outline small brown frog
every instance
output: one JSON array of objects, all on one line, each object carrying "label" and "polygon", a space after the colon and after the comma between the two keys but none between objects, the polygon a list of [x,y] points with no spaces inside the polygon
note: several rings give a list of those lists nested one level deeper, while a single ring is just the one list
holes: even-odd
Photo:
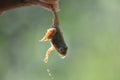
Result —
[{"label": "small brown frog", "polygon": [[57,14],[53,6],[51,6],[51,10],[54,17],[53,19],[53,23],[52,27],[47,30],[47,32],[44,37],[40,40],[41,42],[49,40],[51,44],[51,47],[47,50],[44,60],[45,63],[47,63],[49,55],[50,55],[51,51],[55,50],[60,54],[61,58],[64,58],[66,56],[67,52],[67,47],[63,38],[62,32],[60,31],[58,18],[57,15]]}]

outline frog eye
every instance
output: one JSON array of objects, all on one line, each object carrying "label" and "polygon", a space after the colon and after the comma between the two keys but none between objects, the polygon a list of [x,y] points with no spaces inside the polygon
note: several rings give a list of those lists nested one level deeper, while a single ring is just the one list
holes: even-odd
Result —
[{"label": "frog eye", "polygon": [[67,49],[67,47],[61,47],[60,46],[59,51],[61,55],[66,55]]},{"label": "frog eye", "polygon": [[62,47],[60,47],[59,50],[60,52],[64,52],[66,50]]}]

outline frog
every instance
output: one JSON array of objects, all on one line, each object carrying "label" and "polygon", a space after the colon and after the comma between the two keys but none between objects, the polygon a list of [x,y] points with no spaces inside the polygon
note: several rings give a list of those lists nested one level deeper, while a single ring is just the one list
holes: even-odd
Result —
[{"label": "frog", "polygon": [[47,50],[44,60],[45,63],[49,62],[48,61],[49,56],[51,52],[51,51],[56,50],[59,54],[61,57],[62,58],[64,59],[66,56],[68,47],[67,46],[64,40],[63,35],[61,31],[59,26],[59,22],[58,19],[57,14],[53,6],[51,6],[51,10],[54,18],[53,17],[53,22],[52,26],[48,29],[45,35],[40,41],[41,42],[46,41],[50,41],[51,45],[51,47]]}]

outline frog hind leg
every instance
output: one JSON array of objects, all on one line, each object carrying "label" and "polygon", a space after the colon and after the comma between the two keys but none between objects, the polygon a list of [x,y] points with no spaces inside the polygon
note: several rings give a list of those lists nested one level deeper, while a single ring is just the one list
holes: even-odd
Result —
[{"label": "frog hind leg", "polygon": [[49,28],[46,33],[44,37],[39,41],[41,42],[46,41],[52,39],[56,32],[56,28]]}]

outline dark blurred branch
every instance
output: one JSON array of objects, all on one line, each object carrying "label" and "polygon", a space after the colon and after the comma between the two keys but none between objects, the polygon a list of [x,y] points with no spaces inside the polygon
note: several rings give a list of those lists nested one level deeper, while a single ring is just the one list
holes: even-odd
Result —
[{"label": "dark blurred branch", "polygon": [[27,6],[35,5],[36,6],[40,6],[46,9],[51,10],[51,4],[54,5],[55,9],[58,10],[59,6],[58,7],[58,3],[52,3],[54,4],[50,3],[42,2],[45,0],[41,1],[43,0],[0,0],[0,13],[1,15],[4,11],[17,8]]}]

